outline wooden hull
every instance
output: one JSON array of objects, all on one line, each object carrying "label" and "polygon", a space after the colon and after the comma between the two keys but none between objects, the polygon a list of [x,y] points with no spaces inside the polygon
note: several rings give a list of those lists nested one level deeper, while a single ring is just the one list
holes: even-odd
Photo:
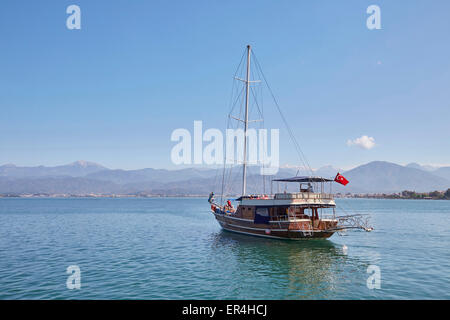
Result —
[{"label": "wooden hull", "polygon": [[[317,228],[313,230],[310,226],[311,222],[306,220],[290,221],[272,221],[268,224],[255,224],[252,220],[240,218],[214,212],[215,218],[224,230],[247,235],[258,236],[268,238],[293,240],[312,239],[325,239],[331,237],[334,233],[334,231],[321,230]],[[322,222],[320,223],[324,224],[327,222]]]}]

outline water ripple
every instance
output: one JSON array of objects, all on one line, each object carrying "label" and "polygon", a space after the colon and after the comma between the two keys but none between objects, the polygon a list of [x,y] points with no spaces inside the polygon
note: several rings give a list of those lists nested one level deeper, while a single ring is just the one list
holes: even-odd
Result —
[{"label": "water ripple", "polygon": [[[450,244],[450,201],[341,200],[362,211],[371,213],[375,231],[371,233],[356,232],[344,237],[335,235],[329,240],[319,240],[291,242],[256,238],[221,231],[214,219],[208,212],[205,199],[0,199],[0,299],[294,299],[449,299],[450,281],[447,273],[450,268],[450,259],[448,248]],[[77,264],[81,270],[81,290],[66,289],[66,267]],[[378,265],[381,270],[381,290],[371,290],[366,287],[367,269],[371,265]]]}]

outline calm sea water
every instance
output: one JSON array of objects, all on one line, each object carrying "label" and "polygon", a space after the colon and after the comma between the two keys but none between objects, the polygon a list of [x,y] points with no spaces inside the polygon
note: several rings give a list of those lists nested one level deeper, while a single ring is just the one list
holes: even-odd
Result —
[{"label": "calm sea water", "polygon": [[[162,199],[0,199],[0,299],[296,299],[450,299],[450,201],[337,199],[338,205],[349,211],[356,210],[363,213],[370,213],[375,230],[370,233],[355,231],[344,236],[334,235],[328,240],[289,241],[265,239],[233,234],[221,230],[209,210],[205,199]],[[69,290],[66,286],[66,267],[77,264],[81,270],[81,290]],[[379,266],[381,273],[381,289],[371,289],[366,286],[369,265]]]}]

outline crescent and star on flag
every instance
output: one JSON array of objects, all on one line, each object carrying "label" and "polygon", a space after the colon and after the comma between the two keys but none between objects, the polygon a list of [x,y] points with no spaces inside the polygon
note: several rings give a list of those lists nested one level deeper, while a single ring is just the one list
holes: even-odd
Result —
[{"label": "crescent and star on flag", "polygon": [[334,181],[339,183],[345,186],[345,185],[349,183],[349,181],[342,175],[338,172],[334,180]]}]

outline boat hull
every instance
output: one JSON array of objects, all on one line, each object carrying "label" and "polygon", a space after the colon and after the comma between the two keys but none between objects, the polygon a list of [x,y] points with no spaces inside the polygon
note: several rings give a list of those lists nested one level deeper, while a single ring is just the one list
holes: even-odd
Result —
[{"label": "boat hull", "polygon": [[325,239],[331,237],[334,233],[334,231],[306,229],[301,227],[302,226],[301,221],[287,222],[276,222],[274,221],[269,224],[256,224],[251,220],[233,217],[222,214],[214,213],[215,217],[219,224],[224,230],[247,235],[278,239],[298,240],[309,239]]}]

